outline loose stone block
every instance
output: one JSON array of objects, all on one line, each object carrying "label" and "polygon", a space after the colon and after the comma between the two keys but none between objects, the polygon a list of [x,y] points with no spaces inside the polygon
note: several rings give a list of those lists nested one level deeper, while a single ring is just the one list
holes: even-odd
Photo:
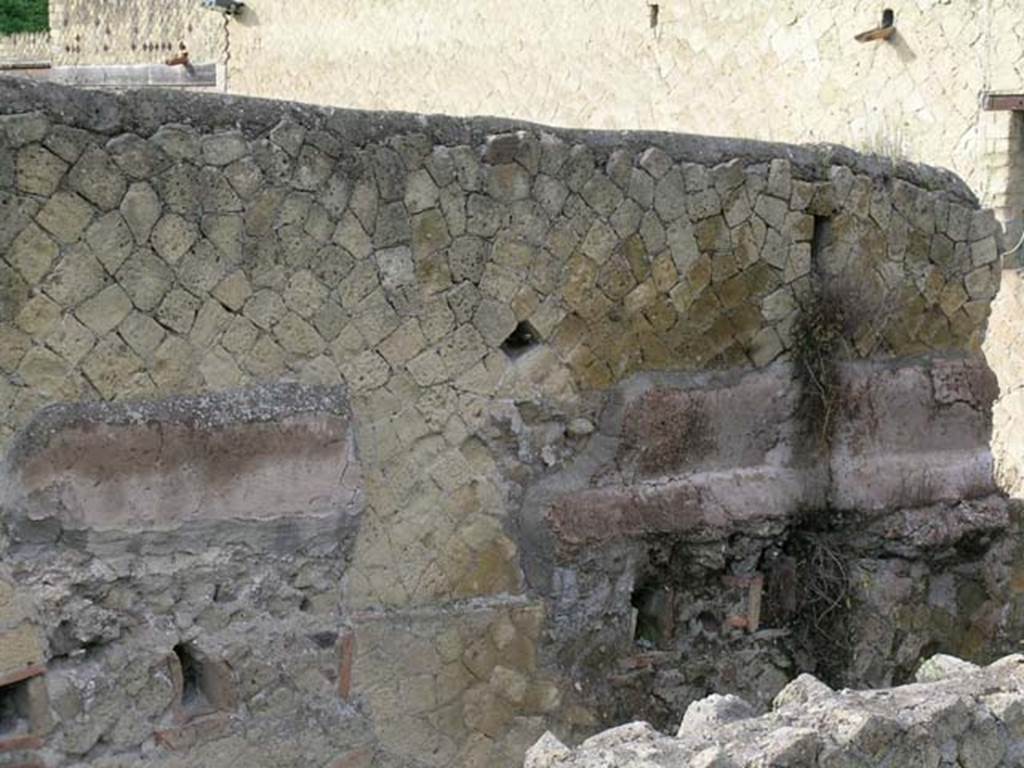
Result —
[{"label": "loose stone block", "polygon": [[[295,519],[358,514],[362,504],[359,465],[355,462],[347,403],[338,393],[289,385],[251,391],[240,400],[237,396],[209,399],[203,423],[185,419],[188,409],[168,409],[158,403],[123,406],[66,406],[49,414],[50,432],[22,457],[17,475],[23,491],[30,495],[34,489],[53,488],[65,499],[66,507],[39,510],[47,515],[60,514],[62,525],[114,530],[137,530],[196,519],[253,520],[286,517]],[[149,449],[155,439],[164,444],[159,460],[165,480],[158,488],[149,483],[153,460]],[[253,407],[269,408],[285,417],[278,424],[253,418]],[[146,417],[125,423],[126,407]],[[200,449],[200,445],[217,445],[216,450]]]},{"label": "loose stone block", "polygon": [[651,147],[644,151],[640,156],[639,161],[639,165],[653,177],[659,179],[667,173],[672,165],[671,158],[662,150],[656,147]]},{"label": "loose stone block", "polygon": [[473,324],[480,333],[485,343],[492,347],[498,347],[512,333],[516,326],[516,316],[507,305],[494,299],[486,298],[477,306],[473,319]]}]

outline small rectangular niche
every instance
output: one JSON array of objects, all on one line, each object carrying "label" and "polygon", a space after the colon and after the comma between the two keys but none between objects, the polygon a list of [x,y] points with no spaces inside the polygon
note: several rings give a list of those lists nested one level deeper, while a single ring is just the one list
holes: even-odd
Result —
[{"label": "small rectangular niche", "polygon": [[514,360],[522,356],[538,345],[540,341],[540,336],[534,327],[527,321],[520,321],[509,336],[502,342],[501,349],[509,359]]},{"label": "small rectangular niche", "polygon": [[0,688],[0,741],[6,740],[31,733],[31,709],[29,695],[29,680],[23,680]]},{"label": "small rectangular niche", "polygon": [[220,711],[229,711],[234,709],[237,703],[233,678],[230,668],[223,660],[211,658],[190,643],[181,643],[174,647],[172,665],[176,665],[179,675],[179,708],[182,718],[187,720]]},{"label": "small rectangular niche", "polygon": [[832,246],[832,222],[831,217],[822,215],[815,215],[813,219],[813,228],[811,244],[811,271],[816,275],[821,275],[825,268],[824,262],[827,250]]},{"label": "small rectangular niche", "polygon": [[48,707],[47,692],[42,670],[36,671],[34,667],[31,676],[17,677],[6,682],[0,683],[0,752],[10,749],[33,748],[41,745],[39,738],[45,730]]},{"label": "small rectangular niche", "polygon": [[674,637],[675,605],[675,591],[666,585],[645,581],[638,585],[633,591],[631,597],[633,632],[633,640],[636,645],[652,648],[664,648],[670,645]]}]

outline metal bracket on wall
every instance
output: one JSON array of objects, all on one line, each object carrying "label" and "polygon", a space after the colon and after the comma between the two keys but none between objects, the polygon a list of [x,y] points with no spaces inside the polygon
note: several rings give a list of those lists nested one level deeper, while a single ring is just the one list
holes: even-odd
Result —
[{"label": "metal bracket on wall", "polygon": [[1000,94],[986,93],[982,95],[982,108],[986,111],[1024,111],[1024,94]]},{"label": "metal bracket on wall", "polygon": [[859,34],[855,36],[855,40],[862,43],[877,41],[888,41],[895,33],[895,15],[893,10],[888,8],[883,11],[881,23],[878,27]]}]

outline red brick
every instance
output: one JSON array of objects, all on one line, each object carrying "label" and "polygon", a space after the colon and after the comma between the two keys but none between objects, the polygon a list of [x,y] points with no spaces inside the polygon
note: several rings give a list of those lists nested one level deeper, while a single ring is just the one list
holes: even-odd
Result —
[{"label": "red brick", "polygon": [[0,740],[0,752],[7,752],[19,750],[32,750],[41,748],[43,744],[42,738],[34,734],[23,734]]},{"label": "red brick", "polygon": [[0,688],[17,683],[30,678],[45,674],[47,668],[42,665],[33,665],[24,668],[0,678]]},{"label": "red brick", "polygon": [[369,768],[372,764],[373,752],[366,749],[360,749],[348,753],[340,758],[329,767],[331,768]]},{"label": "red brick", "polygon": [[352,671],[355,647],[355,634],[351,631],[344,631],[339,634],[337,643],[338,665],[338,694],[344,701],[348,701],[351,693]]}]

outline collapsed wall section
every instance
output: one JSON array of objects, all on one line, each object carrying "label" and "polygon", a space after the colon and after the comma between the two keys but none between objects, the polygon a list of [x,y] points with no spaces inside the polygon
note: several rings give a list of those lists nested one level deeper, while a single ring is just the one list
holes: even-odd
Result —
[{"label": "collapsed wall section", "polygon": [[[324,110],[290,104],[166,93],[100,94],[0,79],[0,437],[6,449],[0,647],[12,649],[11,674],[31,679],[38,716],[19,717],[10,754],[49,765],[228,765],[242,754],[250,765],[514,765],[543,729],[584,735],[645,700],[659,721],[713,689],[744,691],[763,702],[795,674],[831,659],[803,593],[851,607],[834,626],[853,629],[836,673],[872,683],[897,677],[940,637],[991,653],[1020,624],[1009,510],[990,479],[991,378],[978,352],[999,274],[996,224],[958,180],[942,171],[858,156],[838,147],[802,148],[690,136],[573,132],[499,121]],[[839,552],[838,569],[804,567]],[[145,691],[146,706],[130,708],[127,691]],[[925,583],[931,612],[913,611]]]}]

